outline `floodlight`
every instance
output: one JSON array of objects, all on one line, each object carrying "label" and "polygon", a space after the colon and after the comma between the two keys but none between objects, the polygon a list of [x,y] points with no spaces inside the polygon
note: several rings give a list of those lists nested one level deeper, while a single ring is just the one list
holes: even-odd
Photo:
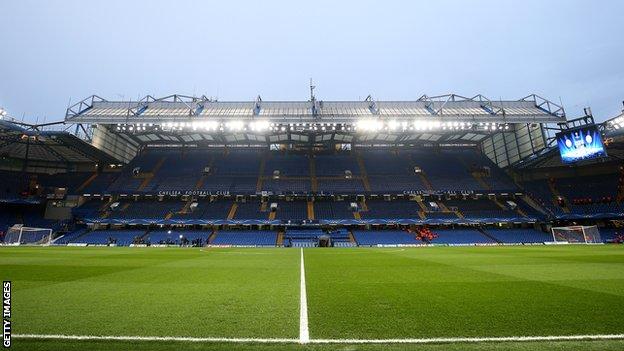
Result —
[{"label": "floodlight", "polygon": [[364,131],[368,132],[380,130],[383,126],[383,125],[380,121],[373,119],[364,119],[357,122],[357,128]]},{"label": "floodlight", "polygon": [[262,121],[255,121],[250,123],[249,126],[253,131],[264,131],[269,129],[271,125],[268,121],[264,120],[260,120]]},{"label": "floodlight", "polygon": [[395,130],[397,129],[399,125],[397,121],[396,120],[392,120],[388,122],[388,128],[391,130]]},{"label": "floodlight", "polygon": [[230,121],[226,123],[226,127],[231,130],[238,131],[243,129],[244,125],[245,124],[241,121]]}]

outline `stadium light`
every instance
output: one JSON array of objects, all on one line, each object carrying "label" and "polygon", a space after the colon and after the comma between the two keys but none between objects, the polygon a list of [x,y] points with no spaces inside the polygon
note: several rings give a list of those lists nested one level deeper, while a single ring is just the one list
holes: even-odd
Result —
[{"label": "stadium light", "polygon": [[215,130],[219,127],[219,123],[216,121],[205,121],[207,122],[202,122],[202,127],[207,130]]},{"label": "stadium light", "polygon": [[271,126],[271,125],[268,121],[264,120],[260,120],[262,121],[256,121],[252,122],[249,124],[249,128],[253,131],[257,131],[260,132],[268,130]]},{"label": "stadium light", "polygon": [[383,125],[383,123],[377,120],[373,119],[365,119],[357,122],[356,126],[357,126],[358,130],[361,130],[367,132],[373,132],[382,129]]},{"label": "stadium light", "polygon": [[231,130],[235,131],[239,131],[243,129],[244,127],[244,123],[241,121],[230,121],[226,123],[226,127]]},{"label": "stadium light", "polygon": [[399,127],[399,123],[395,120],[392,120],[388,122],[388,129],[391,130],[395,130]]},{"label": "stadium light", "polygon": [[438,121],[431,121],[416,120],[413,124],[414,129],[421,131],[424,130],[431,130],[440,128],[442,125],[442,123]]}]

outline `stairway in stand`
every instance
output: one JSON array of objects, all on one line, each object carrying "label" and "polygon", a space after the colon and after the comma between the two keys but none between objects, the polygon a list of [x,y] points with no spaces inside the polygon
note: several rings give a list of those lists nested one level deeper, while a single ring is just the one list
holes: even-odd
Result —
[{"label": "stairway in stand", "polygon": [[97,178],[98,174],[96,171],[95,173],[90,176],[87,180],[76,189],[76,193],[78,193],[87,187]]},{"label": "stairway in stand", "polygon": [[314,202],[312,201],[307,201],[307,216],[309,220],[313,220],[315,219]]},{"label": "stairway in stand", "polygon": [[[548,183],[549,188],[553,196],[551,200],[556,207],[560,207],[564,212],[565,213],[570,213],[570,211],[568,207],[567,206],[568,201],[565,197],[561,195],[556,186],[554,179],[548,179],[547,183]],[[561,198],[566,206],[559,206],[558,200],[556,199]]]},{"label": "stairway in stand", "polygon": [[231,220],[235,217],[237,209],[238,206],[236,202],[234,202],[231,207],[229,211],[227,219],[230,220]]},{"label": "stairway in stand", "polygon": [[356,160],[358,164],[360,171],[363,184],[364,188],[367,192],[371,191],[370,185],[365,164],[359,152],[356,152]]}]

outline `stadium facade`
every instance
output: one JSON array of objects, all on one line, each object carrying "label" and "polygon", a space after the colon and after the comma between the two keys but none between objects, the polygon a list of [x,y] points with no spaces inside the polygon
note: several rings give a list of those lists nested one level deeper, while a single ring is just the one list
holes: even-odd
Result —
[{"label": "stadium facade", "polygon": [[[580,118],[568,119],[562,106],[533,94],[518,100],[495,101],[479,95],[469,98],[453,94],[421,97],[414,101],[323,101],[311,94],[309,101],[269,101],[223,102],[208,98],[173,95],[162,98],[147,96],[137,101],[109,101],[94,95],[68,108],[64,121],[34,126],[6,118],[0,122],[2,141],[0,145],[3,217],[0,221],[6,244],[17,241],[10,228],[16,224],[34,228],[53,228],[54,244],[93,245],[144,245],[335,246],[465,244],[534,244],[552,241],[551,226],[598,225],[603,242],[621,241],[624,192],[622,161],[624,114],[596,125],[589,109]],[[563,164],[556,136],[594,128],[607,151],[600,157]],[[16,239],[26,244],[49,240],[36,231]]]}]

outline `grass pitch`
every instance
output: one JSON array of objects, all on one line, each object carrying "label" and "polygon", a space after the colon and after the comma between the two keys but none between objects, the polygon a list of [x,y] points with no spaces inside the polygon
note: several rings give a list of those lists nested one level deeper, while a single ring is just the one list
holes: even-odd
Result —
[{"label": "grass pitch", "polygon": [[[624,246],[534,246],[530,247],[441,247],[406,249],[304,249],[310,337],[314,339],[370,339],[624,334]],[[269,338],[297,339],[299,334],[300,251],[296,249],[231,249],[2,247],[0,251],[0,277],[13,282],[13,333],[18,334],[36,334]],[[159,342],[92,341],[13,339],[14,349],[114,349],[141,348],[153,350],[178,349],[214,350],[283,349],[329,350],[346,348],[358,350],[441,350],[624,349],[624,341],[590,341],[424,345],[279,345]]]}]

